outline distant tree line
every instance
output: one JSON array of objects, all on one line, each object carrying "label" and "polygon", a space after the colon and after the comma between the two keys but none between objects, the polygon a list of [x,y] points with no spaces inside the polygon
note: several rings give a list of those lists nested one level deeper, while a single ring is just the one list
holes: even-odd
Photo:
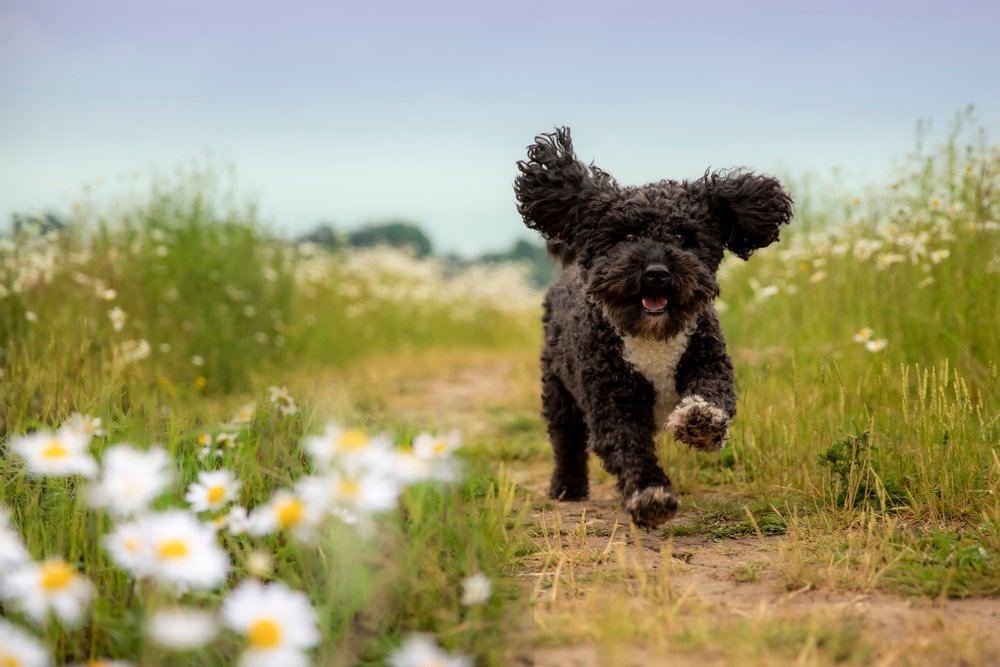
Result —
[{"label": "distant tree line", "polygon": [[[381,245],[410,249],[418,258],[435,255],[431,240],[417,224],[405,221],[390,221],[370,224],[349,232],[338,231],[329,223],[322,223],[298,239],[331,249],[367,247]],[[543,243],[518,240],[508,250],[483,254],[473,259],[464,259],[449,254],[441,257],[448,265],[459,266],[480,263],[499,263],[511,261],[526,263],[531,267],[531,278],[535,284],[542,286],[551,281],[556,272],[555,265],[548,256]]]}]

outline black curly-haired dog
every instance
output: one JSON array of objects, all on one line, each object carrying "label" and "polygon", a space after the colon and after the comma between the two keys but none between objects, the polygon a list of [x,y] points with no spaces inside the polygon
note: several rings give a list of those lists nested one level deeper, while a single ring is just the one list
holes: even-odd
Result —
[{"label": "black curly-haired dog", "polygon": [[674,437],[694,448],[711,451],[723,447],[736,408],[733,371],[712,300],[720,293],[715,275],[726,249],[744,259],[778,239],[780,225],[790,222],[792,201],[776,179],[740,171],[708,173],[697,181],[661,181],[637,187],[622,187],[607,173],[575,158],[568,127],[538,136],[528,150],[528,161],[520,161],[514,187],[524,224],[540,232],[566,268],[548,290],[544,306],[545,341],[542,356],[543,411],[556,460],[549,493],[555,499],[577,500],[588,497],[588,448],[599,456],[606,470],[617,476],[624,505],[637,525],[655,526],[672,517],[679,505],[669,479],[657,462],[653,436],[662,428],[673,430]]}]

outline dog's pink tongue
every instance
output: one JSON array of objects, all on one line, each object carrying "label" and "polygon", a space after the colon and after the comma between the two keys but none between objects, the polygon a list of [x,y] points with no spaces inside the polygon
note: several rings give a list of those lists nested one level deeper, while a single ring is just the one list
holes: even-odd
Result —
[{"label": "dog's pink tongue", "polygon": [[665,308],[667,301],[666,297],[660,296],[643,296],[642,301],[643,307],[648,310],[655,311],[663,310]]}]

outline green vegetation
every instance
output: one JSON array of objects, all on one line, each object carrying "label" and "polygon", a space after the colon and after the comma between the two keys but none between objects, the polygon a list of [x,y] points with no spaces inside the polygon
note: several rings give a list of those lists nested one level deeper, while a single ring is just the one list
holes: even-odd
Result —
[{"label": "green vegetation", "polygon": [[[76,411],[99,417],[108,433],[93,442],[97,457],[115,442],[165,446],[179,473],[156,507],[179,506],[186,488],[205,467],[226,467],[243,481],[239,503],[253,509],[312,469],[299,443],[330,419],[409,445],[418,432],[451,424],[445,413],[471,423],[463,482],[410,485],[367,540],[334,520],[309,544],[283,534],[223,537],[234,567],[223,587],[184,595],[184,602],[211,609],[249,572],[309,593],[325,640],[313,656],[322,664],[381,664],[411,630],[431,632],[449,649],[475,656],[479,664],[506,664],[517,647],[602,641],[620,649],[628,641],[767,664],[770,659],[863,664],[882,654],[877,641],[855,622],[808,617],[776,625],[761,617],[715,616],[672,587],[669,563],[654,572],[624,549],[628,526],[550,523],[556,507],[515,486],[548,465],[543,423],[537,417],[538,296],[524,268],[450,264],[382,247],[324,249],[322,240],[295,246],[262,232],[253,209],[220,197],[205,178],[156,190],[144,206],[106,220],[81,208],[63,229],[25,224],[0,244],[0,499],[34,559],[60,556],[89,575],[98,591],[87,621],[77,629],[53,624],[39,631],[60,661],[119,656],[144,664],[232,663],[244,643],[230,633],[196,654],[176,656],[142,639],[148,614],[170,600],[158,587],[136,583],[109,558],[99,539],[114,521],[86,504],[81,480],[30,477],[8,444],[31,429],[56,427]],[[756,553],[725,578],[750,587],[777,581],[791,594],[813,589],[953,598],[1000,595],[1000,294],[1000,150],[958,128],[942,150],[916,154],[908,169],[889,188],[835,206],[804,200],[782,244],[722,267],[720,314],[737,371],[739,411],[730,445],[721,456],[687,451],[664,438],[661,456],[685,502],[686,520],[663,530],[664,550],[677,541],[780,543],[780,559]],[[401,377],[440,376],[474,354],[484,354],[474,374],[489,381],[513,367],[493,404],[467,407],[460,392],[443,392],[417,419],[387,394],[415,392]],[[216,463],[200,458],[199,435],[224,431],[223,422],[250,400],[258,404],[252,420]],[[490,576],[495,594],[483,607],[461,604],[462,580],[477,571]],[[269,385],[289,385],[303,409],[287,415],[265,397]],[[530,601],[553,610],[532,630],[522,620]],[[537,582],[523,587],[513,575],[537,565]],[[30,624],[11,602],[0,600],[4,617]],[[527,243],[499,259],[541,257]],[[252,564],[262,553],[271,565],[263,575]],[[579,554],[566,553],[560,539],[580,545]],[[730,639],[723,649],[712,643],[721,631]],[[497,472],[498,460],[522,476]],[[973,643],[961,653],[975,662]]]}]

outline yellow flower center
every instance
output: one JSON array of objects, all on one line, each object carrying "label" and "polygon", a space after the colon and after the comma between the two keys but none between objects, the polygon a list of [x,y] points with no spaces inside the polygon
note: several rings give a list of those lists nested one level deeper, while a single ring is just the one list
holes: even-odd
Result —
[{"label": "yellow flower center", "polygon": [[140,544],[139,540],[134,538],[126,540],[123,545],[126,551],[133,553],[137,552],[139,550]]},{"label": "yellow flower center", "polygon": [[210,440],[210,436],[202,434],[204,435],[198,435],[197,442],[198,444],[203,445],[209,444]]},{"label": "yellow flower center", "polygon": [[268,619],[260,619],[253,624],[248,632],[248,636],[251,646],[258,649],[269,649],[274,648],[280,645],[282,638],[282,634],[281,627],[276,623]]},{"label": "yellow flower center", "polygon": [[432,451],[434,455],[438,456],[442,455],[446,452],[447,448],[447,444],[443,441],[436,441],[432,447]]},{"label": "yellow flower center", "polygon": [[56,591],[64,589],[70,585],[76,577],[76,573],[72,567],[62,561],[51,561],[44,563],[41,567],[41,585],[44,590],[50,592]]},{"label": "yellow flower center", "polygon": [[69,456],[69,452],[59,440],[53,438],[42,452],[42,457],[48,460],[65,458]]},{"label": "yellow flower center", "polygon": [[360,486],[357,481],[349,479],[340,480],[338,491],[341,497],[353,500],[358,498],[360,495]]},{"label": "yellow flower center", "polygon": [[341,434],[339,441],[340,446],[345,449],[353,450],[360,449],[366,446],[368,439],[364,432],[358,429],[348,429]]},{"label": "yellow flower center", "polygon": [[188,555],[189,551],[187,543],[178,539],[163,541],[158,548],[158,553],[161,558],[166,559],[177,559],[182,558]]},{"label": "yellow flower center", "polygon": [[296,525],[302,521],[304,510],[304,505],[300,500],[293,498],[280,505],[277,510],[277,520],[279,525],[283,528],[287,528]]},{"label": "yellow flower center", "polygon": [[9,654],[5,653],[0,655],[0,667],[21,667],[22,663],[16,656]]},{"label": "yellow flower center", "polygon": [[226,490],[224,485],[215,485],[207,489],[207,499],[210,504],[217,504],[223,499]]}]

